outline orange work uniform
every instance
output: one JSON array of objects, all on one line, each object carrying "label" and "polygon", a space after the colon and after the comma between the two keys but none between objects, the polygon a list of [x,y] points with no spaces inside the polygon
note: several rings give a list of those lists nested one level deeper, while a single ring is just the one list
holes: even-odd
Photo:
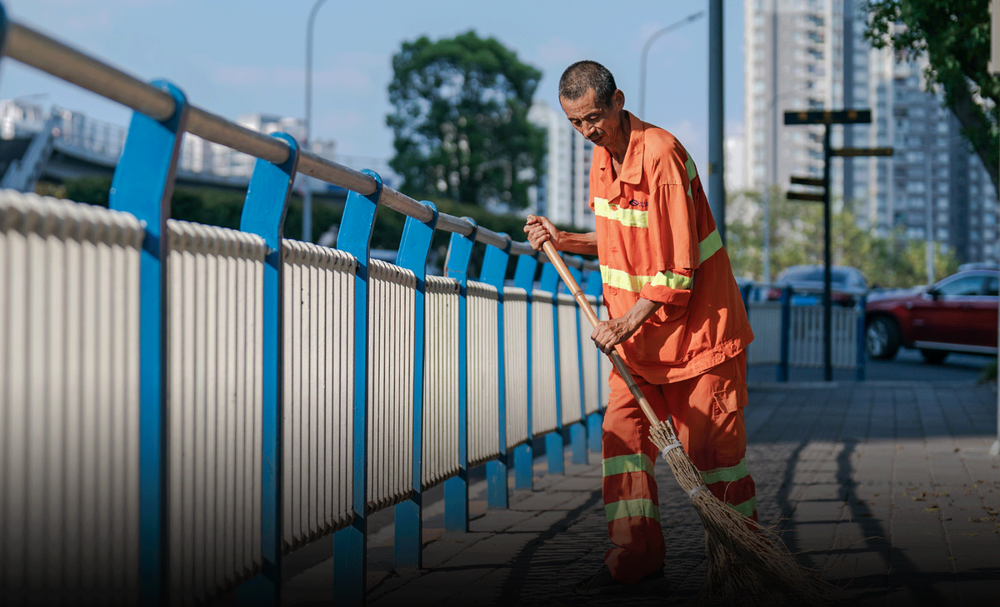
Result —
[{"label": "orange work uniform", "polygon": [[[742,410],[747,401],[745,348],[753,339],[745,308],[693,161],[679,142],[668,132],[629,115],[631,130],[628,148],[618,176],[614,175],[609,151],[602,147],[594,148],[590,181],[605,302],[612,318],[621,317],[641,298],[664,304],[618,349],[640,387],[659,417],[671,416],[685,450],[714,494],[746,516],[756,519],[755,486],[745,464],[746,437]],[[665,553],[653,467],[659,453],[648,437],[649,424],[621,377],[612,370],[609,401],[603,424],[603,494],[610,536],[614,545],[605,556],[612,575],[620,582],[632,583],[661,567]]]}]

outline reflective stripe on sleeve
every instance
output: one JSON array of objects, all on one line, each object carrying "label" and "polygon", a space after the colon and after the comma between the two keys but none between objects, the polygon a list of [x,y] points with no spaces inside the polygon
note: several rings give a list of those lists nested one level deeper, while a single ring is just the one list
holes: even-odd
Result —
[{"label": "reflective stripe on sleeve", "polygon": [[709,258],[721,249],[723,248],[723,242],[717,228],[699,243],[699,263],[703,263]]},{"label": "reflective stripe on sleeve", "polygon": [[690,158],[688,158],[685,163],[689,180],[689,185],[687,190],[687,194],[693,201],[693,197],[691,183],[697,176],[697,172],[696,167],[694,161]]},{"label": "reflective stripe on sleeve", "polygon": [[604,459],[602,463],[604,477],[620,474],[634,472],[644,472],[652,474],[653,470],[653,463],[647,455],[643,454],[630,454]]},{"label": "reflective stripe on sleeve", "polygon": [[624,208],[616,206],[612,207],[607,199],[594,197],[594,211],[596,216],[601,217],[618,222],[627,227],[648,228],[648,212],[629,208]]},{"label": "reflective stripe on sleeve", "polygon": [[718,482],[734,482],[742,479],[749,475],[744,457],[740,463],[735,466],[729,467],[722,467],[709,471],[700,473],[702,480],[706,485]]},{"label": "reflective stripe on sleeve", "polygon": [[633,276],[624,271],[611,268],[601,264],[601,273],[604,284],[636,293],[640,293],[645,285],[662,286],[680,290],[690,289],[693,283],[692,277],[680,275],[669,271],[659,272],[654,276]]},{"label": "reflective stripe on sleeve", "polygon": [[622,518],[641,517],[649,518],[660,522],[660,512],[658,506],[653,503],[651,499],[635,499],[633,500],[623,500],[605,505],[607,521],[611,522]]}]

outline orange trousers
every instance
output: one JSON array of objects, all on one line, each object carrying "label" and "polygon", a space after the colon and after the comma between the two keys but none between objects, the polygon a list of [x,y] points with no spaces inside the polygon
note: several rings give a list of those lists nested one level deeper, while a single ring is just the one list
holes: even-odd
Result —
[{"label": "orange trousers", "polygon": [[[633,583],[662,567],[666,549],[660,522],[657,485],[652,472],[660,453],[649,437],[649,423],[620,375],[613,369],[610,378],[610,396],[603,423],[603,495],[610,539],[615,546],[606,552],[605,561],[615,579],[623,583]],[[633,377],[657,415],[664,420],[669,413],[685,451],[699,470],[705,483],[715,496],[746,516],[757,520],[754,482],[747,470],[745,461],[746,439],[743,409],[747,402],[746,375],[746,356],[744,352],[691,379],[664,385],[649,384],[640,376]]]}]

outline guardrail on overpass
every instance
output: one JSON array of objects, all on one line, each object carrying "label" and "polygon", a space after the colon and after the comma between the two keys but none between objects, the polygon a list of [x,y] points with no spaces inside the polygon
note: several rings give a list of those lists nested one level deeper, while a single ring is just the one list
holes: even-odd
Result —
[{"label": "guardrail on overpass", "polygon": [[[198,602],[239,586],[244,599],[278,601],[282,555],[322,535],[335,533],[335,591],[346,604],[364,602],[367,515],[395,505],[397,566],[420,566],[422,491],[444,482],[447,526],[464,531],[468,525],[468,468],[487,463],[491,507],[505,507],[510,466],[520,487],[531,487],[531,437],[546,435],[551,470],[562,468],[562,429],[569,429],[574,461],[587,461],[587,435],[600,439],[598,351],[583,344],[574,301],[558,295],[558,276],[550,264],[541,268],[541,289],[534,289],[540,259],[530,247],[383,186],[378,174],[351,169],[301,150],[289,135],[263,136],[194,106],[170,83],[147,84],[21,24],[3,20],[4,54],[135,109],[112,185],[109,210],[7,191],[0,194],[0,267],[4,402],[1,578],[4,601]],[[257,157],[238,231],[171,220],[169,204],[181,136],[186,132]],[[350,190],[337,250],[280,238],[292,181],[298,172]],[[368,259],[370,237],[377,207],[388,207],[409,217],[396,265]],[[423,275],[433,230],[452,232],[445,278]],[[573,257],[568,262],[596,299],[601,287],[596,265]],[[466,274],[470,255],[477,242],[487,247],[479,281]],[[503,285],[510,256],[517,256],[515,287]]]},{"label": "guardrail on overpass", "polygon": [[[351,169],[301,150],[288,134],[265,137],[188,103],[182,91],[166,81],[148,84],[16,22],[7,22],[0,10],[3,54],[135,109],[113,181],[109,210],[7,191],[0,194],[0,399],[0,475],[0,590],[6,602],[202,602],[239,586],[242,600],[278,603],[282,555],[323,535],[334,534],[336,597],[346,604],[364,603],[367,517],[380,509],[395,507],[396,566],[420,566],[422,492],[444,482],[448,529],[468,530],[468,468],[487,464],[490,507],[506,507],[509,467],[519,488],[531,488],[531,438],[545,436],[550,471],[563,470],[563,429],[569,434],[573,461],[586,462],[588,449],[600,450],[600,410],[609,368],[587,340],[573,298],[559,293],[558,274],[528,246],[384,186],[376,173]],[[170,199],[181,138],[185,131],[257,158],[238,231],[170,220]],[[299,172],[350,190],[337,250],[281,238],[282,224],[292,183]],[[406,214],[407,223],[395,265],[369,259],[370,234],[379,206]],[[434,230],[452,233],[445,277],[425,276],[425,263]],[[568,263],[597,305],[602,286],[596,264],[569,257]],[[476,244],[486,246],[482,273],[473,281],[466,270]],[[514,287],[503,284],[508,264],[516,263]]]}]

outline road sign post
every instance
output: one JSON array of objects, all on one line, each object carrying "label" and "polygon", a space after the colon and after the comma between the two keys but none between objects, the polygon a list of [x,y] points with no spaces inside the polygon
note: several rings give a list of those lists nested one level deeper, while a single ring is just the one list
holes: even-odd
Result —
[{"label": "road sign post", "polygon": [[[1000,74],[1000,6],[997,6],[997,0],[990,0],[991,26],[991,56],[988,66],[988,71],[992,74]],[[1000,390],[998,390],[997,419],[997,439],[993,444],[989,452],[993,457],[1000,456]],[[1000,347],[1000,329],[998,329],[998,347]],[[1000,388],[1000,372],[998,372],[998,388]],[[998,307],[998,314],[1000,314],[1000,307]]]},{"label": "road sign post", "polygon": [[[823,146],[824,166],[822,179],[810,177],[791,177],[791,184],[822,188],[822,192],[788,192],[787,199],[817,202],[822,202],[824,207],[824,279],[823,300],[824,380],[832,381],[832,362],[831,249],[830,159],[835,156],[847,157],[870,156],[891,156],[893,152],[892,148],[831,148],[831,127],[835,124],[866,124],[871,122],[871,110],[791,111],[785,113],[785,125],[801,125],[824,124]],[[864,334],[859,334],[858,339],[864,339]]]}]

